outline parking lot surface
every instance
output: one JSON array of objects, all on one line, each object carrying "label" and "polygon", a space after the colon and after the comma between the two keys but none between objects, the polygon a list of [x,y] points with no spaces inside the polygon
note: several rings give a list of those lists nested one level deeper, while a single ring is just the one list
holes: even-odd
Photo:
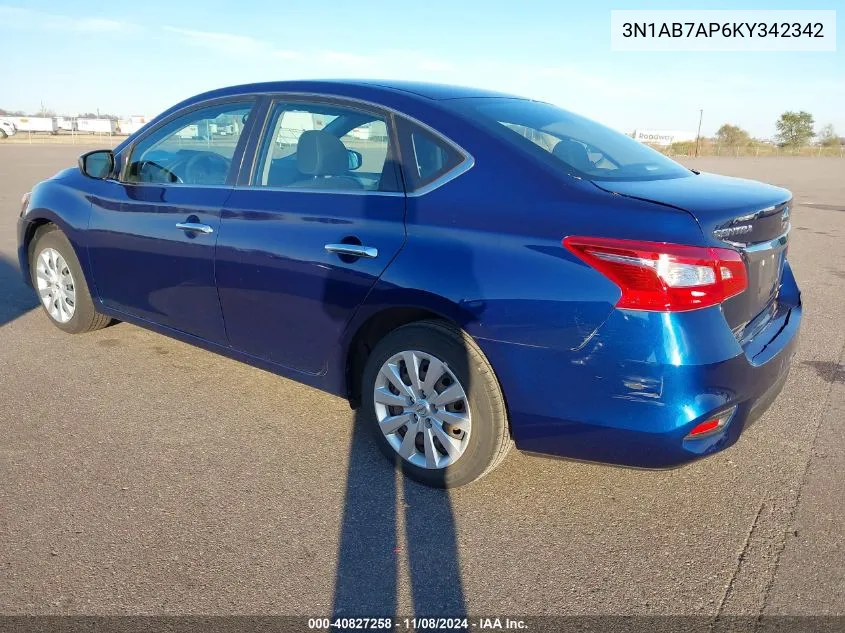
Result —
[{"label": "parking lot surface", "polygon": [[17,274],[15,225],[21,196],[32,184],[74,163],[81,146],[0,146],[0,613],[77,614],[404,614],[696,614],[706,616],[845,613],[845,357],[845,161],[834,159],[703,159],[688,163],[703,170],[758,179],[791,188],[796,200],[789,256],[803,291],[805,316],[800,348],[785,389],[770,411],[732,449],[678,470],[650,472],[531,457],[513,451],[501,467],[482,481],[449,493],[427,489],[397,477],[359,426],[346,401],[125,323],[86,335],[68,336],[51,325]]}]

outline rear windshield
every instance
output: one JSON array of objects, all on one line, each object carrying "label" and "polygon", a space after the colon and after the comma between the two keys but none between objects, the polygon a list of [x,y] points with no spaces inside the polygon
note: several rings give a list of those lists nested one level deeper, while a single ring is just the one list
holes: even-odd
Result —
[{"label": "rear windshield", "polygon": [[561,170],[589,180],[620,180],[631,181],[667,179],[693,176],[692,172],[656,151],[625,135],[587,119],[546,103],[519,99],[497,98],[459,99],[452,101],[460,110],[501,137],[520,145]]}]

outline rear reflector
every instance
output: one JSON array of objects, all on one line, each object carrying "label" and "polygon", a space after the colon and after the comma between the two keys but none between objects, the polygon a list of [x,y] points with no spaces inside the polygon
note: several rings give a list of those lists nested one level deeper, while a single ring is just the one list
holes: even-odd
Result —
[{"label": "rear reflector", "polygon": [[714,435],[722,430],[728,423],[736,410],[735,406],[715,417],[702,422],[696,425],[687,435],[685,439],[698,439]]},{"label": "rear reflector", "polygon": [[20,217],[23,217],[27,213],[31,197],[31,192],[27,192],[22,196],[21,203],[21,208]]},{"label": "rear reflector", "polygon": [[703,247],[606,238],[569,236],[563,239],[563,245],[580,259],[603,274],[621,288],[622,294],[616,305],[618,308],[669,312],[690,310],[717,305],[747,288],[747,276],[745,264],[739,252],[728,248]]},{"label": "rear reflector", "polygon": [[704,434],[709,432],[715,429],[719,426],[719,419],[712,419],[699,424],[691,430],[688,436],[692,437]]}]

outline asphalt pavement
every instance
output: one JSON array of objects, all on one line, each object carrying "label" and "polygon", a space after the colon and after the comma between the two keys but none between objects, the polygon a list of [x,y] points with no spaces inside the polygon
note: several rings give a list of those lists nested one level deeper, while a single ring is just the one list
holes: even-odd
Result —
[{"label": "asphalt pavement", "polygon": [[499,469],[478,483],[450,492],[428,489],[398,478],[360,427],[346,401],[125,323],[76,337],[53,328],[17,274],[15,225],[21,196],[36,181],[74,163],[81,146],[0,145],[0,614],[275,614],[321,616],[333,614],[682,614],[707,616],[715,623],[732,615],[845,614],[845,326],[845,159],[700,159],[689,163],[703,170],[758,179],[791,188],[796,201],[789,255],[804,296],[805,317],[800,348],[785,389],[769,412],[728,451],[674,471],[640,471],[512,454]]}]

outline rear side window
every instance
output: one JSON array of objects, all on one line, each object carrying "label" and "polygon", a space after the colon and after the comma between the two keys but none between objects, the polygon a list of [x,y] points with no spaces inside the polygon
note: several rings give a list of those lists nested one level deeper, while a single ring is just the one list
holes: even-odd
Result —
[{"label": "rear side window", "polygon": [[463,163],[466,158],[456,148],[444,139],[432,134],[415,124],[405,121],[402,126],[403,148],[403,155],[402,166],[406,181],[406,187],[409,192],[417,191],[437,180]]}]

